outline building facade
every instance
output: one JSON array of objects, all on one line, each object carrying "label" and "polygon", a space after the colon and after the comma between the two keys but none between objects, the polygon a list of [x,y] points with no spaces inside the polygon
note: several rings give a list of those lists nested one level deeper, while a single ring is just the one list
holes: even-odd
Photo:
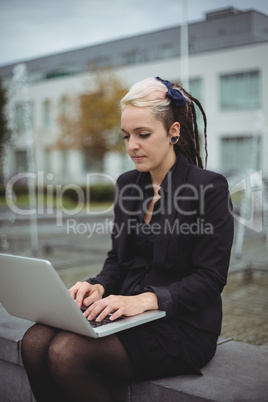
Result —
[{"label": "building facade", "polygon": [[[187,84],[191,93],[201,101],[208,118],[208,169],[225,172],[252,170],[262,170],[264,174],[268,172],[268,135],[267,131],[268,115],[268,68],[268,16],[252,10],[242,11],[232,8],[207,13],[204,20],[188,25],[188,55]],[[181,58],[181,26],[126,38],[31,60],[25,61],[29,78],[29,90],[33,147],[37,171],[42,172],[45,181],[54,178],[56,182],[84,184],[89,173],[97,181],[101,179],[100,173],[108,174],[115,179],[120,173],[134,166],[127,156],[123,157],[113,152],[108,152],[102,162],[94,159],[94,153],[89,158],[83,149],[72,149],[62,150],[54,146],[60,134],[58,118],[66,107],[66,97],[84,94],[87,82],[93,79],[95,68],[111,67],[126,86],[130,86],[137,81],[152,76],[158,76],[173,81],[184,81],[185,75],[184,66],[185,58]],[[13,92],[12,98],[14,138],[9,154],[8,167],[9,177],[21,171],[27,170],[27,145],[23,112],[23,100]],[[8,91],[12,85],[12,80],[16,64],[0,67],[0,75]]]}]

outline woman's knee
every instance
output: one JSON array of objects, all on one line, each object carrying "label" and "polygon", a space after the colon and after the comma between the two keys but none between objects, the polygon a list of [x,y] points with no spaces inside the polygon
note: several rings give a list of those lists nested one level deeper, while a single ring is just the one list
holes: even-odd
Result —
[{"label": "woman's knee", "polygon": [[54,337],[60,330],[37,323],[28,329],[24,335],[22,339],[22,346],[21,344],[22,355],[30,355],[32,356],[37,355],[41,355],[46,353],[50,343]]},{"label": "woman's knee", "polygon": [[67,373],[72,370],[74,361],[77,357],[76,352],[76,343],[74,334],[65,332],[62,332],[55,336],[48,349],[48,362],[51,372],[56,376],[60,373],[62,374]]},{"label": "woman's knee", "polygon": [[44,337],[40,336],[43,331],[43,328],[46,328],[41,324],[35,324],[27,330],[22,339],[22,350],[28,351],[26,350],[30,351],[37,348],[37,344],[39,348],[39,344],[45,341]]}]

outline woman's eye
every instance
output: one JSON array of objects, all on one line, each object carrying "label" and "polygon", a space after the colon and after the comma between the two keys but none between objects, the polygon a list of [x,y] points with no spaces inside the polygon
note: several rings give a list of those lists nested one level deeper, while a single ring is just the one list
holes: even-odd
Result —
[{"label": "woman's eye", "polygon": [[[150,135],[150,133],[146,133],[142,134],[139,134],[139,137],[144,138],[142,139],[149,137]],[[125,135],[121,138],[124,140],[128,140],[130,136],[129,135]]]},{"label": "woman's eye", "polygon": [[150,135],[150,133],[146,133],[144,134],[140,134],[140,137],[145,138],[149,137]]}]

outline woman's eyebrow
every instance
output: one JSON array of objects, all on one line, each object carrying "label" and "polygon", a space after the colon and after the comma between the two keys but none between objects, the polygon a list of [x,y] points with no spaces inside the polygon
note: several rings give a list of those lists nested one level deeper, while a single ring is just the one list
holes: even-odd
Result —
[{"label": "woman's eyebrow", "polygon": [[[137,127],[132,131],[137,132],[143,130],[150,130],[150,128],[146,127]],[[128,133],[125,129],[121,128],[121,131],[125,133]]]},{"label": "woman's eyebrow", "polygon": [[134,129],[135,133],[136,131],[145,130],[151,130],[147,127],[138,127]]}]

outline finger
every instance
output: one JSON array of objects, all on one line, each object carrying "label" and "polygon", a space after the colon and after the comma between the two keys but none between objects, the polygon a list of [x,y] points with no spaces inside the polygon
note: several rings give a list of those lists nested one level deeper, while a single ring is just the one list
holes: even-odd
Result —
[{"label": "finger", "polygon": [[[98,319],[101,313],[102,315],[98,321],[101,321],[105,316],[111,312],[111,306],[110,308],[107,304],[107,300],[103,299],[102,300],[94,302],[89,308],[87,311],[87,318],[90,320],[92,320],[98,317]],[[103,313],[106,309],[106,313],[103,314]]]},{"label": "finger", "polygon": [[76,302],[79,308],[81,308],[82,305],[85,297],[88,293],[90,293],[92,289],[91,290],[91,285],[87,283],[82,283],[82,284],[78,290],[76,294]]},{"label": "finger", "polygon": [[77,282],[76,284],[69,289],[68,290],[68,291],[72,297],[74,299],[75,299],[77,291],[81,285],[81,282]]},{"label": "finger", "polygon": [[96,320],[97,322],[101,322],[105,317],[112,313],[111,308],[112,307],[108,306],[103,310],[102,309],[101,313],[96,316]]},{"label": "finger", "polygon": [[96,308],[97,306],[95,302],[94,302],[83,312],[84,316],[90,320],[94,319],[96,316],[101,310]]},{"label": "finger", "polygon": [[[97,310],[95,311],[96,315],[96,321],[102,321],[106,316],[110,314],[110,318],[114,319],[118,318],[124,313],[125,309],[120,302],[122,301],[120,300],[115,300],[114,296],[110,296],[105,299],[102,300],[102,303],[99,304],[99,306],[104,307],[101,312],[97,313]],[[103,302],[105,302],[105,305],[104,304]]]},{"label": "finger", "polygon": [[86,294],[83,301],[83,305],[86,307],[88,307],[93,303],[97,301],[102,299],[102,297],[98,291],[95,286],[91,286],[91,292],[89,296],[86,296]]},{"label": "finger", "polygon": [[98,300],[99,300],[98,295],[97,293],[93,291],[93,293],[89,296],[84,298],[83,303],[84,306],[87,307],[88,307],[93,303]]},{"label": "finger", "polygon": [[90,308],[86,309],[83,313],[83,314],[87,319],[90,313]]},{"label": "finger", "polygon": [[113,321],[125,315],[124,312],[125,311],[121,308],[119,308],[119,309],[112,313],[110,317],[110,320]]}]

